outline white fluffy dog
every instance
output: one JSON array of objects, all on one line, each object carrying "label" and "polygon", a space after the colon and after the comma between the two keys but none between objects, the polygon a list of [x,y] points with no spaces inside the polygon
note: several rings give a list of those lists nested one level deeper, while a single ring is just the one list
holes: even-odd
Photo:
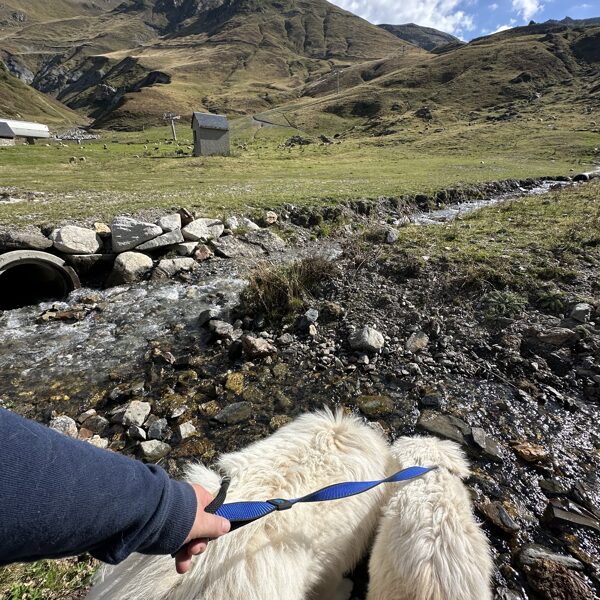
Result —
[{"label": "white fluffy dog", "polygon": [[470,476],[469,466],[458,444],[429,437],[404,437],[397,440],[392,447],[392,453],[400,468],[414,465],[438,468],[419,479],[391,492],[391,497],[384,509],[369,566],[370,582],[368,600],[491,600],[490,580],[493,568],[488,541],[474,517],[469,494],[461,480]]},{"label": "white fluffy dog", "polygon": [[[377,488],[363,494],[339,501],[299,504],[290,510],[272,514],[209,543],[205,553],[195,558],[191,570],[184,576],[177,576],[172,558],[134,555],[116,567],[103,567],[87,600],[305,600],[309,598],[333,599],[344,573],[348,572],[362,556],[373,537],[384,496],[384,489]],[[325,411],[302,416],[264,440],[259,441],[240,451],[222,456],[218,463],[219,469],[232,479],[227,502],[299,497],[328,485],[345,481],[377,480],[385,477],[389,462],[389,446],[380,434],[358,418]],[[220,489],[221,477],[200,464],[189,468],[187,480],[200,484],[214,494]]]}]

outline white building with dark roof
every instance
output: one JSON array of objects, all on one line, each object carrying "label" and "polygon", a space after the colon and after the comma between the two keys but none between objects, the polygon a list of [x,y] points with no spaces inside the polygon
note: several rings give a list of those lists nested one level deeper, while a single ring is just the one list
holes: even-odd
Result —
[{"label": "white building with dark roof", "polygon": [[192,127],[194,134],[194,156],[204,156],[219,155],[228,156],[230,153],[230,127],[227,118],[222,115],[194,112],[192,119]]}]

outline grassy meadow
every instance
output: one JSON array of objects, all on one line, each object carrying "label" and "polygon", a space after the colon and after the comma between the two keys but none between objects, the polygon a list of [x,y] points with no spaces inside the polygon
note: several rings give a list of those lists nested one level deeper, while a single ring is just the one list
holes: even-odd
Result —
[{"label": "grassy meadow", "polygon": [[[441,189],[497,180],[560,175],[591,169],[600,137],[575,119],[556,122],[524,117],[518,120],[499,124],[482,119],[471,124],[453,123],[436,129],[415,118],[406,120],[393,135],[373,136],[364,131],[339,137],[331,144],[320,144],[318,134],[281,127],[259,127],[246,118],[234,123],[232,139],[232,157],[191,157],[191,131],[183,122],[179,127],[179,145],[168,143],[168,127],[130,133],[101,132],[101,138],[94,142],[24,146],[0,149],[0,186],[10,188],[12,197],[28,190],[47,194],[32,201],[0,205],[0,224],[54,224],[68,220],[109,219],[118,214],[185,206],[207,215],[278,207],[286,203],[303,204],[334,203],[341,200],[433,192]],[[315,141],[312,145],[288,147],[284,141],[299,133]],[[332,122],[319,130],[331,134],[339,123]]]}]

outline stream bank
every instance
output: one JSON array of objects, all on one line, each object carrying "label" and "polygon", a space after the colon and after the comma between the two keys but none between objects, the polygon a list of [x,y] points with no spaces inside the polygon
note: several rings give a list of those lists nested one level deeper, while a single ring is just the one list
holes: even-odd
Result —
[{"label": "stream bank", "polygon": [[[599,589],[600,438],[598,434],[600,375],[600,287],[597,237],[575,238],[574,244],[586,249],[567,263],[576,276],[557,281],[563,296],[525,303],[467,288],[449,258],[459,235],[474,239],[482,225],[477,217],[461,222],[458,229],[434,229],[448,250],[424,260],[410,231],[390,244],[378,232],[389,231],[388,217],[371,216],[370,229],[376,233],[345,234],[336,241],[326,240],[329,269],[321,265],[320,283],[304,296],[299,314],[280,319],[236,299],[253,261],[216,259],[204,263],[197,280],[152,282],[105,292],[82,290],[54,310],[50,304],[5,312],[0,317],[3,339],[12,338],[0,361],[0,397],[6,406],[45,422],[62,415],[75,419],[75,435],[105,440],[109,448],[138,457],[147,456],[138,436],[145,435],[167,445],[160,463],[175,475],[189,458],[211,462],[219,452],[237,449],[267,435],[298,414],[327,404],[358,412],[382,428],[391,438],[424,431],[458,441],[472,458],[474,475],[469,482],[477,511],[492,542],[497,569],[494,582],[497,597],[508,600],[571,598],[593,598]],[[548,231],[555,216],[574,209],[576,188],[528,202],[540,231]],[[151,413],[134,433],[119,417],[119,409],[135,401],[149,405]],[[314,256],[323,243],[297,229],[295,250],[278,262]],[[354,347],[349,340],[366,326],[382,333],[382,345]],[[490,222],[507,216],[494,235],[524,227],[521,213],[509,212],[491,215]],[[585,221],[593,220],[599,196],[593,190],[574,235],[583,235]],[[363,564],[353,576],[355,599],[364,599],[366,577]],[[531,230],[532,251],[545,250],[538,232]],[[544,213],[548,200],[556,213]],[[482,240],[491,246],[490,235],[485,231]],[[220,282],[210,288],[208,276]]]}]

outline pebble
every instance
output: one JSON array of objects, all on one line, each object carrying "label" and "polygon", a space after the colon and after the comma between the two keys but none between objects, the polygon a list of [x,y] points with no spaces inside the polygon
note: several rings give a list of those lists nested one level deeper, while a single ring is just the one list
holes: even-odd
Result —
[{"label": "pebble", "polygon": [[214,418],[218,422],[230,425],[240,423],[249,420],[252,415],[252,403],[244,401],[229,405],[219,412]]},{"label": "pebble", "polygon": [[143,457],[148,460],[155,461],[160,459],[166,456],[171,450],[171,446],[168,444],[158,440],[148,440],[150,441],[145,441],[140,444]]},{"label": "pebble", "polygon": [[250,358],[256,358],[265,357],[277,353],[277,348],[272,343],[265,339],[255,337],[248,335],[244,335],[241,339],[243,350]]},{"label": "pebble", "polygon": [[103,438],[97,435],[94,435],[93,437],[87,440],[87,443],[89,443],[94,446],[101,449],[107,449],[109,445],[109,443],[108,439]]},{"label": "pebble", "polygon": [[503,462],[503,453],[500,444],[486,433],[482,428],[477,427],[473,427],[471,431],[473,441],[476,447],[481,450],[483,456],[492,460],[499,462]]},{"label": "pebble", "polygon": [[424,332],[420,331],[412,334],[409,338],[406,343],[406,350],[411,352],[416,353],[420,352],[426,348],[429,342],[429,338]]},{"label": "pebble", "polygon": [[197,432],[196,428],[192,422],[189,421],[182,424],[177,427],[176,431],[178,438],[182,441],[194,436]]},{"label": "pebble", "polygon": [[141,427],[151,412],[151,405],[148,403],[135,400],[128,404],[113,411],[111,421],[125,426],[136,425]]},{"label": "pebble", "polygon": [[53,418],[50,422],[49,426],[50,428],[67,436],[76,439],[78,436],[78,432],[77,425],[74,419],[70,417],[64,415]]},{"label": "pebble", "polygon": [[368,352],[376,352],[382,349],[385,344],[385,340],[383,334],[372,327],[368,326],[364,326],[364,327],[352,333],[349,337],[349,343],[351,348],[357,350],[362,350]]},{"label": "pebble", "polygon": [[144,429],[135,425],[131,425],[127,431],[127,435],[130,439],[135,440],[139,440],[144,441],[148,438]]},{"label": "pebble", "polygon": [[171,431],[169,427],[166,419],[162,418],[156,420],[149,426],[148,431],[148,439],[153,440],[158,440],[163,441],[168,439],[171,435]]}]

